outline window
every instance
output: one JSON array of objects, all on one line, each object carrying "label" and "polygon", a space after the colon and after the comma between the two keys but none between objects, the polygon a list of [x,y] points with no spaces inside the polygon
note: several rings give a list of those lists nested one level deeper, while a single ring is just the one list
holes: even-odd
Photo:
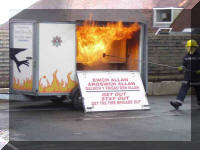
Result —
[{"label": "window", "polygon": [[171,9],[166,9],[162,10],[157,10],[156,13],[156,22],[171,22],[172,20],[172,13]]}]

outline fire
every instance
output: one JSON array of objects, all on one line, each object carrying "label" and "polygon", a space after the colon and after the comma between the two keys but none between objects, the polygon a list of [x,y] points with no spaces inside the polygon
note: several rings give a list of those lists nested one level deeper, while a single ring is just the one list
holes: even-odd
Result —
[{"label": "fire", "polygon": [[77,61],[82,63],[85,64],[89,65],[100,62],[105,62],[105,58],[104,60],[102,56],[104,53],[111,53],[109,52],[113,49],[112,47],[113,43],[116,43],[116,41],[124,41],[132,38],[134,33],[140,30],[140,27],[138,23],[133,23],[132,25],[128,26],[124,26],[122,22],[120,21],[116,23],[108,23],[104,26],[99,26],[94,22],[90,23],[89,21],[85,21],[83,25],[84,26],[81,26],[77,27],[77,53]]},{"label": "fire", "polygon": [[29,79],[28,78],[25,80],[23,80],[23,83],[20,83],[19,79],[16,79],[14,76],[13,81],[13,89],[20,90],[31,91],[32,89],[32,84],[33,86],[32,82],[33,84],[32,79],[33,78]]},{"label": "fire", "polygon": [[67,74],[69,75],[67,75],[68,82],[64,82],[63,80],[59,81],[57,77],[57,71],[58,73],[57,69],[53,74],[53,80],[51,84],[48,79],[47,80],[45,75],[44,77],[43,75],[44,80],[45,78],[46,80],[47,82],[47,86],[44,86],[41,81],[42,79],[39,80],[39,92],[44,93],[52,92],[53,93],[69,92],[71,92],[78,84],[77,82],[72,80],[70,76],[71,76],[72,73],[71,72]]},{"label": "fire", "polygon": [[182,1],[180,4],[179,2],[179,7],[183,7],[187,2],[188,4],[188,0],[186,0]]}]

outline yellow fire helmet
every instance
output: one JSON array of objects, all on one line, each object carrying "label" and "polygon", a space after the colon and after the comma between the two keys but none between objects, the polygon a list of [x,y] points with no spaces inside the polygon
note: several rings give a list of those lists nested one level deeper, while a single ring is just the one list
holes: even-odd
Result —
[{"label": "yellow fire helmet", "polygon": [[199,46],[196,40],[188,40],[185,46],[188,47],[199,47]]}]

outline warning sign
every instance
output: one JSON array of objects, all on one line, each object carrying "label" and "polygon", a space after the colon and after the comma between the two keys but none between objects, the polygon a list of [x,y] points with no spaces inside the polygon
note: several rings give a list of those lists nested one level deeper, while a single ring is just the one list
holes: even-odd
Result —
[{"label": "warning sign", "polygon": [[127,110],[129,110],[150,109],[145,92],[141,78],[139,72],[127,71],[78,71],[77,73],[81,91],[83,99],[84,107],[86,112],[103,111]]}]

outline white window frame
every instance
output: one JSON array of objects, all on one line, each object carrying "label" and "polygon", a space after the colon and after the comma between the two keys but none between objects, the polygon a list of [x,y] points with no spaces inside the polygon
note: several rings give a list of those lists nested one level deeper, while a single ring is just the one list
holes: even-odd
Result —
[{"label": "white window frame", "polygon": [[[169,24],[173,23],[173,21],[174,15],[173,10],[182,9],[184,8],[169,7],[165,7],[167,8],[153,8],[153,27],[163,27],[159,25],[155,25],[158,24]],[[171,21],[164,21],[166,22],[162,21],[164,22],[157,21],[157,10],[171,10]]]},{"label": "white window frame", "polygon": [[[172,20],[173,16],[173,10],[171,9],[156,9],[155,12],[155,23],[172,23],[172,22],[173,18]],[[160,22],[162,21],[157,21],[157,11],[160,10],[170,10],[171,12],[171,21],[164,21]]]}]

